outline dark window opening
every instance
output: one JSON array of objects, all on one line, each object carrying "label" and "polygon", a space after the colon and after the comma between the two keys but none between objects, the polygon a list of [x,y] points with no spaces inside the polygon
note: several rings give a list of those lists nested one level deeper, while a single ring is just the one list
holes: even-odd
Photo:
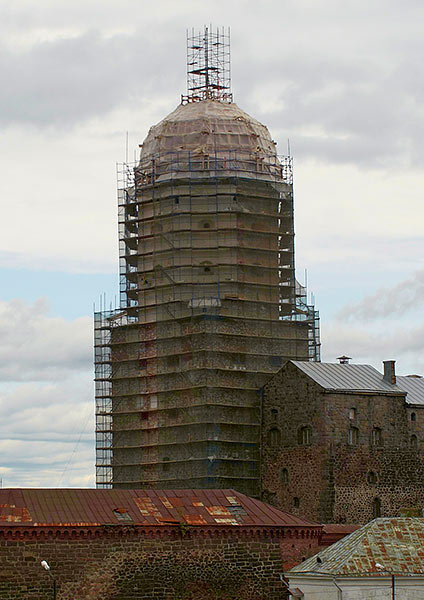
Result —
[{"label": "dark window opening", "polygon": [[208,272],[207,273],[211,272],[211,268],[207,266],[205,267],[204,268],[204,272]]},{"label": "dark window opening", "polygon": [[148,420],[149,416],[149,412],[142,412],[141,415],[141,419],[144,420]]},{"label": "dark window opening", "polygon": [[283,484],[287,484],[289,480],[289,475],[287,467],[280,470],[280,482]]},{"label": "dark window opening", "polygon": [[371,471],[370,471],[367,476],[367,480],[369,484],[376,484],[377,482],[377,476],[375,472]]},{"label": "dark window opening", "polygon": [[271,408],[271,413],[274,421],[277,420],[278,416],[278,409],[274,408],[272,410]]},{"label": "dark window opening", "polygon": [[371,436],[372,441],[372,445],[379,447],[383,446],[382,430],[379,428],[375,427],[372,431],[372,438]]},{"label": "dark window opening", "polygon": [[411,421],[416,421],[416,413],[414,412],[412,412],[410,416]]},{"label": "dark window opening", "polygon": [[179,204],[179,197],[177,196],[175,196],[175,200],[174,198],[175,204]]},{"label": "dark window opening", "polygon": [[268,444],[271,447],[275,447],[273,448],[280,446],[281,442],[281,433],[279,429],[277,428],[271,428],[268,432],[267,438]]},{"label": "dark window opening", "polygon": [[203,224],[203,228],[208,229],[211,227],[210,223],[208,222],[204,222]]},{"label": "dark window opening", "polygon": [[415,450],[416,449],[418,448],[418,439],[416,435],[412,435],[410,438],[410,447]]},{"label": "dark window opening", "polygon": [[359,440],[359,431],[356,427],[351,427],[348,432],[348,444],[351,445],[357,445]]},{"label": "dark window opening", "polygon": [[298,444],[301,445],[308,445],[311,443],[312,437],[312,431],[310,427],[308,426],[303,426],[305,427],[301,427],[298,431]]},{"label": "dark window opening", "polygon": [[373,518],[377,518],[381,516],[381,501],[379,498],[375,498],[372,505]]},{"label": "dark window opening", "polygon": [[298,497],[294,497],[293,501],[293,505],[295,508],[299,508],[300,506],[300,499]]}]

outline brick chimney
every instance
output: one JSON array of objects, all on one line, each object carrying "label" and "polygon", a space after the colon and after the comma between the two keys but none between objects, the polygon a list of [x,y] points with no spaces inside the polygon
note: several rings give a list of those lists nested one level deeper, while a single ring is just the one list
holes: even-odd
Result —
[{"label": "brick chimney", "polygon": [[383,379],[389,383],[392,384],[396,384],[395,364],[395,360],[386,360],[388,361],[383,361],[384,371]]}]

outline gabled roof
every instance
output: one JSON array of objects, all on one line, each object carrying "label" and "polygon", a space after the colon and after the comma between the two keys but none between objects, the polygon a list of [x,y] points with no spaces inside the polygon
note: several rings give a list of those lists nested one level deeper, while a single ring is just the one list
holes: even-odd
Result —
[{"label": "gabled roof", "polygon": [[75,489],[0,489],[0,527],[53,525],[58,526],[93,526],[125,524],[131,524],[156,527],[184,524],[196,526],[222,526],[275,528],[288,527],[321,529],[321,525],[307,521],[296,516],[281,511],[256,499],[251,498],[233,490],[157,490]]},{"label": "gabled roof", "polygon": [[[385,575],[389,573],[396,574],[424,574],[424,518],[402,517],[394,518],[377,518],[356,531],[293,568],[288,572],[294,574],[329,575]],[[317,561],[318,556],[321,562]]]},{"label": "gabled roof", "polygon": [[338,391],[361,392],[380,394],[388,394],[402,395],[406,392],[397,385],[391,384],[384,380],[382,374],[370,365],[352,364],[327,363],[300,361],[290,361],[297,367],[318,384],[325,389],[329,391]]}]

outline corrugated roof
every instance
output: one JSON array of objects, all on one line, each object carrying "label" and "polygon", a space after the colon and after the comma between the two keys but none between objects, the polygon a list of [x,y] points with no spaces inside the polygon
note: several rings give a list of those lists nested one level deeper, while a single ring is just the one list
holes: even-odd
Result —
[{"label": "corrugated roof", "polygon": [[[336,575],[353,575],[380,574],[385,575],[389,572],[395,574],[424,574],[424,518],[399,517],[397,518],[377,518],[356,531],[293,568],[288,573],[296,573],[325,574]],[[383,569],[376,567],[377,564],[382,565]],[[318,555],[322,562],[317,562]]]},{"label": "corrugated roof", "polygon": [[424,405],[424,378],[415,376],[397,376],[397,385],[402,389],[407,392],[406,402],[412,404],[419,404]]},{"label": "corrugated roof", "polygon": [[108,489],[0,489],[0,526],[22,525],[95,526],[110,524],[130,524],[158,526],[166,526],[184,523],[189,525],[220,526],[299,527],[322,527],[318,524],[310,522],[232,490],[130,490]]},{"label": "corrugated roof", "polygon": [[292,361],[293,364],[326,390],[343,391],[349,391],[379,393],[404,394],[403,390],[397,385],[391,384],[384,380],[382,374],[370,365],[330,363],[325,363],[301,361]]}]

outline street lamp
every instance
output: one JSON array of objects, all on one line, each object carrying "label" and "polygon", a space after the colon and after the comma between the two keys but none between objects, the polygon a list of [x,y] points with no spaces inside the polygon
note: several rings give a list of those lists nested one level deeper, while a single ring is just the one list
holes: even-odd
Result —
[{"label": "street lamp", "polygon": [[392,591],[392,600],[395,600],[395,576],[392,572],[387,569],[382,565],[379,563],[375,563],[376,568],[383,571],[391,575]]},{"label": "street lamp", "polygon": [[41,562],[41,566],[45,569],[53,580],[53,600],[56,600],[56,579],[51,572],[51,569],[47,561],[43,560]]}]

